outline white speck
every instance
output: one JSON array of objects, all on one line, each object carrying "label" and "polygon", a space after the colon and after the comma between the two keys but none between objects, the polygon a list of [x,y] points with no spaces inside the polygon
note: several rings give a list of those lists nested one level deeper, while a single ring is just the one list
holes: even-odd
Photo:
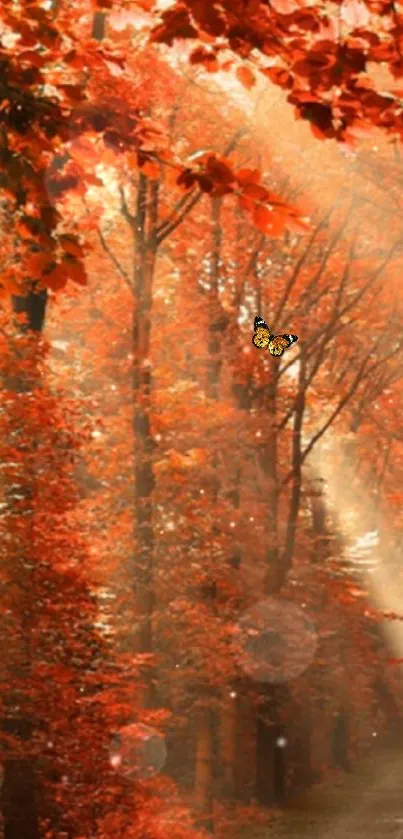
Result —
[{"label": "white speck", "polygon": [[171,531],[175,530],[175,526],[174,522],[170,521],[171,522],[168,522],[166,527],[167,529],[167,530]]},{"label": "white speck", "polygon": [[302,603],[301,606],[302,608],[306,608],[306,603]]},{"label": "white speck", "polygon": [[235,699],[237,697],[237,693],[235,691],[231,691],[230,694],[229,693],[231,699]]},{"label": "white speck", "polygon": [[53,748],[53,742],[49,741],[47,743],[47,747],[49,748]]},{"label": "white speck", "polygon": [[204,494],[204,490],[202,489],[200,489],[199,492],[200,494]]},{"label": "white speck", "polygon": [[372,732],[372,737],[377,737],[377,732]]},{"label": "white speck", "polygon": [[285,748],[287,745],[287,741],[285,737],[278,737],[276,740],[276,746],[280,748]]},{"label": "white speck", "polygon": [[116,385],[111,385],[110,388],[111,390],[115,391],[116,389]]},{"label": "white speck", "polygon": [[235,522],[230,522],[230,527],[233,528],[235,527]]},{"label": "white speck", "polygon": [[262,433],[259,429],[255,434],[256,437],[261,437],[262,435]]},{"label": "white speck", "polygon": [[97,439],[102,437],[102,432],[96,430],[92,432],[91,435],[94,439]]},{"label": "white speck", "polygon": [[119,767],[122,761],[122,759],[120,755],[112,755],[110,759],[110,764],[115,768]]},{"label": "white speck", "polygon": [[177,664],[175,666],[176,669],[179,669],[179,666],[181,665]]},{"label": "white speck", "polygon": [[158,442],[162,439],[160,434],[156,433],[158,434],[155,434],[154,439]]},{"label": "white speck", "polygon": [[51,345],[55,348],[63,352],[66,352],[69,347],[69,342],[61,340],[55,340],[51,342]]},{"label": "white speck", "polygon": [[378,147],[376,146],[374,146],[373,149],[373,151],[376,151],[374,152],[378,151]]},{"label": "white speck", "polygon": [[252,522],[254,521],[254,517],[252,515],[250,518],[249,516],[249,521]]}]

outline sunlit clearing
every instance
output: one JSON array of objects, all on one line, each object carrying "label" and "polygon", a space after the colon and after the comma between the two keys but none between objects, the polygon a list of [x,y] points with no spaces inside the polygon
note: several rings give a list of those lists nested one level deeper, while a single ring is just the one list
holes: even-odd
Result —
[{"label": "sunlit clearing", "polygon": [[[325,495],[329,510],[336,515],[340,525],[340,530],[345,536],[345,555],[350,563],[350,570],[360,573],[364,587],[368,592],[375,607],[384,613],[394,613],[398,615],[402,612],[403,596],[402,586],[393,569],[396,557],[384,554],[378,544],[378,533],[374,531],[368,496],[367,488],[362,484],[357,492],[357,480],[353,463],[348,460],[339,438],[334,434],[326,445],[318,446],[310,456],[310,464],[314,470],[325,482]],[[386,619],[382,624],[385,637],[396,658],[403,658],[403,623],[397,620]],[[343,468],[337,468],[343,462]]]}]

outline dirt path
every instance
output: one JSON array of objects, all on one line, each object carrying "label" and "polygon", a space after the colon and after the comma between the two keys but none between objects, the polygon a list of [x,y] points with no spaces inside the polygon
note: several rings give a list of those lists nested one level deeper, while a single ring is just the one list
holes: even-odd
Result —
[{"label": "dirt path", "polygon": [[[359,772],[346,776],[336,788],[316,788],[301,800],[293,803],[275,823],[256,839],[403,839],[403,749],[386,752],[360,768]],[[250,839],[255,839],[253,833]]]}]

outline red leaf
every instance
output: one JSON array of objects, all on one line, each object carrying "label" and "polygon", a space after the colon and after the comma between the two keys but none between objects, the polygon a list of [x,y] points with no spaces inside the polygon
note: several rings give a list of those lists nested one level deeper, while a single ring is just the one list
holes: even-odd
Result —
[{"label": "red leaf", "polygon": [[285,225],[285,220],[284,216],[263,206],[256,206],[253,211],[253,221],[256,227],[263,232],[273,236],[281,235],[284,231]]},{"label": "red leaf", "polygon": [[245,185],[243,188],[242,193],[239,199],[241,206],[247,210],[251,210],[256,202],[267,202],[269,195],[268,191],[262,185],[250,183]]},{"label": "red leaf", "polygon": [[67,277],[61,265],[53,263],[52,269],[42,274],[41,278],[41,282],[45,287],[55,291],[61,289],[65,287],[67,283]]},{"label": "red leaf", "polygon": [[236,74],[238,79],[245,88],[249,90],[256,84],[256,80],[255,76],[249,68],[245,66],[237,67]]},{"label": "red leaf", "polygon": [[215,53],[208,50],[203,47],[197,47],[190,55],[190,60],[189,58],[191,64],[198,64],[202,63],[206,65],[206,69],[211,69],[209,65],[216,65],[217,70],[217,59]]},{"label": "red leaf", "polygon": [[225,33],[226,27],[226,21],[224,16],[219,8],[219,4],[213,3],[206,3],[205,0],[192,0],[191,6],[193,18],[203,31],[214,37],[220,37]]},{"label": "red leaf", "polygon": [[50,267],[51,257],[50,259],[49,253],[42,251],[31,254],[26,261],[25,265],[27,269],[32,275],[34,277],[40,277],[43,271],[48,267]]},{"label": "red leaf", "polygon": [[184,5],[178,3],[174,8],[166,10],[162,15],[163,23],[155,28],[152,33],[151,40],[172,45],[174,40],[180,38],[193,38],[197,37],[197,31],[191,22],[189,11]]},{"label": "red leaf", "polygon": [[259,183],[260,179],[261,179],[261,175],[258,169],[251,169],[245,168],[237,171],[236,176],[237,179],[240,184]]},{"label": "red leaf", "polygon": [[65,274],[67,278],[78,284],[82,286],[86,286],[87,282],[87,275],[84,266],[82,262],[75,259],[71,259],[67,254],[63,260],[63,267]]},{"label": "red leaf", "polygon": [[196,175],[191,169],[187,168],[181,172],[176,181],[178,186],[182,186],[186,189],[191,189],[194,185],[196,181]]},{"label": "red leaf", "polygon": [[68,234],[64,234],[59,236],[59,240],[61,245],[66,253],[72,256],[80,259],[84,257],[84,253],[83,249],[78,240],[76,236]]},{"label": "red leaf", "polygon": [[212,177],[214,181],[227,185],[234,182],[235,178],[235,174],[228,163],[223,159],[212,155],[207,159],[206,168],[208,175]]},{"label": "red leaf", "polygon": [[213,189],[213,184],[212,179],[204,175],[198,175],[197,174],[196,179],[202,192],[209,193],[211,193]]},{"label": "red leaf", "polygon": [[275,84],[283,89],[287,89],[291,88],[293,83],[293,79],[291,75],[287,70],[279,68],[274,67],[270,68],[265,68],[260,71],[265,75]]},{"label": "red leaf", "polygon": [[143,174],[152,180],[158,180],[160,176],[160,168],[158,164],[150,160],[141,165],[140,170]]}]

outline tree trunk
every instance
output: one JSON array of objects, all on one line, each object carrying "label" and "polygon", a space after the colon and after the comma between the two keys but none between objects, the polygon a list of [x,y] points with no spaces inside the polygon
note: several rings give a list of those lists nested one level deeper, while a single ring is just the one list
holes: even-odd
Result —
[{"label": "tree trunk", "polygon": [[208,708],[202,708],[200,712],[197,727],[195,770],[194,799],[196,808],[200,814],[200,823],[208,830],[212,832],[214,829],[213,822],[213,718],[212,711]]},{"label": "tree trunk", "polygon": [[101,41],[105,38],[106,18],[106,13],[99,11],[93,15],[92,30],[92,37],[96,40]]},{"label": "tree trunk", "polygon": [[303,710],[303,717],[299,726],[299,731],[295,742],[293,760],[295,767],[295,771],[293,781],[293,791],[297,792],[304,791],[309,787],[314,780],[314,770],[312,764],[311,738],[312,734],[312,719],[310,706]]},{"label": "tree trunk", "polygon": [[[217,401],[219,396],[219,384],[222,361],[221,357],[222,341],[222,334],[226,327],[227,321],[220,304],[219,295],[219,284],[222,234],[220,217],[222,203],[221,199],[212,199],[212,249],[210,265],[208,356],[207,361],[206,392],[209,399]],[[195,799],[199,806],[203,805],[205,812],[205,821],[213,827],[213,775],[212,771],[213,763],[213,736],[212,732],[213,718],[212,710],[206,708],[200,713],[197,735],[196,754],[203,754],[203,761],[196,759],[194,786]],[[218,478],[214,476],[211,489],[213,500],[218,497],[220,486]],[[215,599],[215,581],[212,581],[211,592],[211,598]],[[210,766],[210,772],[205,768]],[[210,785],[208,790],[206,784]]]},{"label": "tree trunk", "polygon": [[[4,824],[4,839],[40,839],[36,798],[36,780],[34,767],[32,759],[19,759],[5,760],[3,764],[4,770],[4,779],[2,793],[2,805]],[[3,729],[25,741],[29,741],[31,734],[31,729],[28,719],[3,720]]]},{"label": "tree trunk", "polygon": [[[18,757],[4,760],[4,778],[2,792],[2,805],[5,839],[40,839],[39,821],[37,799],[37,784],[34,759],[29,757],[23,759]],[[20,629],[19,649],[15,648],[13,652],[16,661],[10,661],[10,671],[20,681],[24,682],[23,673],[27,673],[30,667],[29,582],[26,578],[31,542],[31,517],[27,514],[24,518],[25,526],[18,531],[18,541],[10,549],[14,554],[12,567],[10,572],[17,591],[22,586],[21,601],[16,603],[16,619]],[[17,314],[25,313],[27,319],[21,331],[40,333],[43,328],[46,310],[47,295],[46,290],[36,294],[34,287],[26,296],[13,298],[13,309]],[[23,693],[19,691],[8,695],[5,703],[10,708],[10,712],[2,721],[3,730],[11,733],[27,744],[26,752],[29,752],[29,741],[32,735],[32,723],[28,716],[21,714],[20,708],[24,701]],[[11,376],[6,375],[6,387],[20,393],[31,390],[36,384],[17,361]],[[25,497],[28,503],[33,496],[34,486],[34,475],[24,473],[22,484],[18,486],[18,494]],[[13,510],[16,486],[5,487],[5,492],[10,510]],[[24,445],[34,445],[34,441],[27,440]],[[35,353],[35,344],[29,351]]]},{"label": "tree trunk", "polygon": [[222,783],[221,790],[223,797],[230,802],[235,800],[237,791],[236,778],[237,746],[238,706],[237,696],[230,695],[222,708],[220,716],[220,740]]},{"label": "tree trunk", "polygon": [[156,253],[155,248],[151,249],[147,239],[147,203],[149,199],[149,185],[147,177],[140,173],[137,199],[134,284],[136,297],[133,324],[133,353],[134,357],[133,376],[134,414],[136,539],[135,585],[137,597],[137,617],[139,621],[138,645],[141,652],[150,653],[153,647],[152,626],[154,603],[153,580],[153,553],[154,547],[152,513],[152,494],[155,482],[152,461],[154,445],[151,433],[151,410],[152,376],[150,356],[150,343],[153,279]]},{"label": "tree trunk", "polygon": [[271,372],[271,379],[267,389],[267,414],[269,418],[270,428],[268,439],[261,451],[260,458],[260,464],[269,484],[268,489],[268,519],[267,523],[268,539],[268,547],[266,557],[266,573],[264,590],[266,594],[271,594],[277,587],[279,556],[278,527],[278,505],[279,501],[277,467],[278,451],[278,432],[276,426],[278,377],[276,367]]},{"label": "tree trunk", "polygon": [[280,723],[269,724],[260,717],[257,721],[256,768],[256,799],[262,806],[278,806],[284,803],[286,792],[286,786],[285,775],[286,771],[285,750],[282,743],[285,733],[284,725]]},{"label": "tree trunk", "polygon": [[351,772],[351,763],[348,750],[349,742],[349,729],[348,716],[344,709],[341,709],[335,719],[335,722],[332,734],[332,753],[334,764],[337,767],[347,772]]},{"label": "tree trunk", "polygon": [[286,581],[289,572],[292,566],[298,517],[300,506],[302,475],[301,440],[305,405],[306,382],[305,377],[305,361],[301,350],[300,357],[300,367],[298,383],[298,390],[295,405],[291,464],[292,468],[292,481],[287,526],[284,548],[278,558],[277,567],[267,570],[271,577],[269,581],[270,592],[274,593],[278,592]]}]

